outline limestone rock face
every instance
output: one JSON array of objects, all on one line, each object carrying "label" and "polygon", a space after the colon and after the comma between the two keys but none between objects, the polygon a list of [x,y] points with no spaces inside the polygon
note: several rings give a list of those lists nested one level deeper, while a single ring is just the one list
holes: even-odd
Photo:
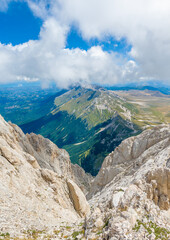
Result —
[{"label": "limestone rock face", "polygon": [[92,175],[89,175],[91,174],[85,172],[84,169],[79,166],[80,165],[75,164],[71,164],[72,170],[74,177],[74,179],[77,184],[86,195],[89,191],[91,186],[91,183],[93,179]]},{"label": "limestone rock face", "polygon": [[[28,229],[35,229],[54,228],[62,222],[71,224],[80,220],[81,216],[86,216],[89,210],[89,206],[83,193],[74,181],[74,177],[72,172],[71,165],[68,153],[64,150],[58,148],[57,146],[47,139],[35,134],[25,135],[18,126],[6,122],[0,115],[0,217],[0,232],[8,232],[13,235],[18,234]],[[73,187],[74,193],[70,195],[71,189],[70,191],[69,181]]]},{"label": "limestone rock face", "polygon": [[170,129],[169,124],[168,126],[153,128],[155,129],[145,131],[141,134],[136,137],[132,137],[125,140],[115,149],[115,151],[110,154],[106,157],[98,174],[94,180],[90,192],[89,197],[101,190],[105,186],[112,181],[115,177],[119,178],[123,176],[129,176],[136,172],[144,163],[150,159],[152,159],[159,153],[164,149],[169,146],[170,136]]},{"label": "limestone rock face", "polygon": [[69,190],[70,196],[73,202],[74,206],[74,207],[78,213],[82,216],[85,216],[89,214],[90,213],[90,209],[89,205],[86,201],[86,199],[84,195],[80,189],[72,180],[68,180],[67,182]]},{"label": "limestone rock face", "polygon": [[19,144],[25,152],[29,154],[35,158],[41,168],[45,168],[53,171],[57,173],[58,176],[66,176],[70,178],[74,178],[73,177],[69,155],[64,149],[60,149],[53,143],[48,139],[45,138],[40,135],[37,135],[33,133],[25,135],[23,133],[21,129],[17,126],[13,124],[10,124],[13,129],[14,129],[14,133],[17,139]]},{"label": "limestone rock face", "polygon": [[[115,150],[115,151],[108,155],[104,161],[101,169],[92,183],[91,189],[88,196],[92,211],[86,222],[86,235],[88,239],[97,237],[93,232],[99,232],[99,239],[104,239],[121,240],[126,239],[130,240],[137,239],[170,239],[170,169],[169,165],[170,153],[170,125],[162,125],[151,130],[147,130],[135,137],[132,137],[123,141]],[[97,227],[96,217],[100,219],[105,223],[102,228]],[[96,209],[98,209],[96,216]]]},{"label": "limestone rock face", "polygon": [[[46,228],[52,231],[51,239],[74,239],[75,234],[77,239],[97,239],[126,240],[143,239],[147,240],[164,239],[170,239],[170,125],[164,125],[148,130],[137,136],[125,140],[110,154],[106,158],[98,175],[93,179],[84,172],[79,166],[70,164],[69,156],[65,150],[60,149],[49,140],[35,134],[25,135],[20,128],[15,125],[6,122],[0,116],[0,232],[8,232],[13,236],[17,235],[22,236],[22,232],[31,229],[42,229]],[[89,188],[90,190],[87,196],[89,200],[89,205],[82,191],[87,192]],[[44,239],[42,236],[36,239]],[[28,239],[32,239],[30,235]]]},{"label": "limestone rock face", "polygon": [[146,180],[148,184],[147,185],[147,190],[148,198],[153,200],[155,204],[159,206],[160,208],[161,209],[168,210],[170,206],[170,169],[163,168],[159,168],[154,171],[149,171],[147,175],[146,176]]}]

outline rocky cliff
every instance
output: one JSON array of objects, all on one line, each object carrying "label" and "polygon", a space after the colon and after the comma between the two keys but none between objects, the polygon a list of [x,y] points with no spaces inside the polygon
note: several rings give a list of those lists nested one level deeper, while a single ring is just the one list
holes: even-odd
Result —
[{"label": "rocky cliff", "polygon": [[32,134],[26,135],[22,132],[20,128],[13,124],[5,122],[1,116],[0,118],[0,235],[4,236],[1,232],[5,233],[9,233],[13,236],[18,235],[22,236],[25,231],[31,231],[31,229],[37,229],[41,230],[46,229],[54,229],[62,223],[68,224],[77,223],[91,211],[83,193],[74,181],[74,176],[72,172],[70,159],[68,153],[64,150],[58,148],[55,144],[39,135]]},{"label": "rocky cliff", "polygon": [[83,168],[76,164],[72,164],[71,166],[75,181],[84,193],[87,194],[89,192],[93,178],[91,174],[85,172]]},{"label": "rocky cliff", "polygon": [[[161,239],[166,240],[170,239],[170,125],[164,125],[148,130],[137,136],[129,138],[124,141],[111,153],[106,157],[98,174],[94,179],[87,175],[79,166],[71,164],[68,153],[64,150],[58,148],[55,144],[39,135],[32,134],[28,135],[24,135],[20,128],[15,125],[6,122],[0,116],[0,239],[14,239],[12,237],[17,235],[24,239],[86,239],[90,240],[94,239],[105,240],[109,239],[114,240],[152,240]],[[88,204],[84,194],[81,189],[86,192],[89,190],[87,197],[90,203]]]},{"label": "rocky cliff", "polygon": [[124,239],[170,239],[170,154],[170,125],[163,125],[155,128],[151,130],[147,130],[135,137],[132,137],[124,141],[110,154],[106,158],[99,173],[94,180],[92,184],[91,190],[88,196],[91,206],[93,206],[93,210],[91,215],[86,222],[87,226],[86,232],[88,237],[92,238],[97,234],[93,232],[98,232],[100,237],[97,239],[113,239],[111,240]]}]

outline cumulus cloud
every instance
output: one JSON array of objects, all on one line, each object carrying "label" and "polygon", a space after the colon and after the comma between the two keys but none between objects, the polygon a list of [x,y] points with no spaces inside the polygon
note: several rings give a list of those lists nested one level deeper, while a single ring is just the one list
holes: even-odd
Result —
[{"label": "cumulus cloud", "polygon": [[[5,81],[26,80],[35,80],[35,79],[43,81],[43,83],[47,83],[51,81],[55,81],[58,87],[65,88],[72,84],[79,82],[80,83],[92,83],[101,84],[105,83],[110,84],[116,83],[123,78],[123,65],[126,71],[127,66],[124,66],[127,64],[125,60],[120,58],[113,53],[104,52],[99,46],[93,47],[87,51],[81,50],[78,48],[70,50],[65,48],[65,42],[68,29],[66,26],[60,26],[54,18],[49,18],[44,24],[40,33],[40,39],[35,41],[30,41],[27,43],[15,46],[9,45],[0,45],[0,69],[2,81],[7,80]],[[117,65],[123,64],[122,68]]]},{"label": "cumulus cloud", "polygon": [[132,46],[132,50],[130,55],[138,64],[141,70],[141,74],[158,79],[170,81],[170,70],[168,63],[170,59],[170,4],[169,0],[160,1],[162,0],[100,0],[102,1],[94,0],[58,0],[60,8],[58,8],[53,2],[53,14],[57,16],[58,20],[62,22],[71,22],[77,26],[85,39],[89,39],[95,37],[102,39],[109,35],[117,38],[118,40],[125,37]]},{"label": "cumulus cloud", "polygon": [[[43,19],[44,23],[40,33],[39,40],[34,41],[30,41],[21,45],[14,46],[10,45],[0,45],[0,63],[1,81],[13,81],[17,79],[33,80],[39,79],[47,83],[52,80],[60,87],[66,87],[75,82],[105,84],[111,84],[128,81],[136,81],[142,79],[155,79],[170,82],[170,69],[168,65],[170,58],[170,0],[99,0],[25,0],[35,15]],[[76,49],[65,49],[68,32],[73,24],[78,30],[84,39],[88,40],[92,38],[104,39],[109,36],[114,36],[118,41],[122,38],[126,38],[128,43],[133,47],[127,56],[121,56],[114,52],[104,52],[100,46],[93,47],[87,51]],[[3,0],[4,4],[0,5],[0,9],[6,9],[8,0]]]}]

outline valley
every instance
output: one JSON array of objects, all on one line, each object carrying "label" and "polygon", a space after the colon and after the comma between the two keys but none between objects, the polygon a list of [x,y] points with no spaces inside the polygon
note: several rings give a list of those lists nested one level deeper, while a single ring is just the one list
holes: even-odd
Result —
[{"label": "valley", "polygon": [[144,128],[146,128],[150,126],[154,126],[158,124],[165,123],[170,123],[170,95],[165,95],[158,91],[151,91],[147,90],[143,91],[131,90],[129,91],[116,91],[115,93],[124,98],[130,103],[135,105],[137,108],[139,112],[134,121],[136,124]]},{"label": "valley", "polygon": [[58,91],[56,87],[52,88],[44,89],[38,84],[34,85],[33,83],[29,84],[25,84],[21,83],[23,84],[5,85],[6,86],[0,85],[0,113],[4,116],[7,121],[11,121],[14,122],[19,125],[25,123],[32,121],[39,118],[45,114],[49,112],[49,108],[53,105],[54,100],[57,95]]},{"label": "valley", "polygon": [[85,171],[95,175],[97,174],[105,157],[121,143],[125,139],[131,136],[139,134],[145,129],[151,128],[157,125],[170,123],[170,97],[158,91],[146,90],[109,90],[99,87],[93,86],[85,88],[78,86],[67,91],[65,90],[57,92],[55,89],[45,90],[42,91],[38,88],[32,91],[20,89],[20,93],[12,91],[8,98],[1,92],[1,99],[6,98],[6,102],[3,100],[1,105],[0,112],[6,120],[10,120],[19,125],[25,133],[29,133],[34,132],[48,138],[60,147],[65,149],[69,152],[72,163],[76,163],[83,167]]},{"label": "valley", "polygon": [[93,88],[85,88],[77,87],[55,98],[53,109],[52,111],[41,118],[27,124],[21,125],[21,127],[24,131],[29,133],[32,132],[38,133],[50,139],[60,147],[64,148],[69,152],[72,163],[77,163],[84,168],[86,172],[90,172],[92,175],[96,175],[101,166],[103,160],[110,151],[120,144],[121,141],[128,137],[138,133],[140,130],[136,125],[131,122],[131,116],[138,110],[131,104],[129,104],[123,99],[111,91],[108,91],[102,88],[97,89]]}]

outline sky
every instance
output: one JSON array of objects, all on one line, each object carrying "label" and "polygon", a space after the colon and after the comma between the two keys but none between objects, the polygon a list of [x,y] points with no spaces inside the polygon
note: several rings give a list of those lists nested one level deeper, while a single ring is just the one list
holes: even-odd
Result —
[{"label": "sky", "polygon": [[8,83],[20,81],[34,82],[40,80],[43,86],[48,86],[50,82],[55,82],[58,88],[66,88],[76,83],[85,84],[95,84],[111,86],[117,84],[127,84],[132,82],[157,81],[170,85],[170,6],[170,0],[0,0],[0,83]]}]

